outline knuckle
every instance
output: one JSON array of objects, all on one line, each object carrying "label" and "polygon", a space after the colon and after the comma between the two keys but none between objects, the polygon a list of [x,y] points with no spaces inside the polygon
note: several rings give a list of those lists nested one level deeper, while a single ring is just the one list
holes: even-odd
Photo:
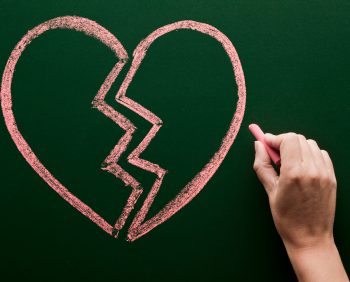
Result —
[{"label": "knuckle", "polygon": [[313,170],[315,169],[311,170],[306,174],[306,178],[309,182],[314,183],[321,181],[322,181],[323,176],[315,170]]},{"label": "knuckle", "polygon": [[337,181],[335,177],[336,176],[330,175],[328,175],[326,179],[325,178],[324,183],[330,188],[336,188],[337,186]]},{"label": "knuckle", "polygon": [[295,182],[299,182],[303,177],[302,171],[298,168],[294,168],[287,171],[286,176],[290,181]]},{"label": "knuckle", "polygon": [[322,178],[318,173],[314,172],[309,172],[308,176],[307,174],[309,180],[313,182],[320,180],[321,182]]},{"label": "knuckle", "polygon": [[294,139],[298,138],[298,135],[297,134],[293,132],[289,132],[288,134],[287,132],[286,138],[289,139]]},{"label": "knuckle", "polygon": [[319,181],[325,185],[328,186],[332,185],[331,184],[332,180],[329,176],[328,174],[321,174],[319,178]]},{"label": "knuckle", "polygon": [[260,165],[259,161],[254,161],[253,166],[253,168],[255,172],[259,172],[258,171],[260,167]]},{"label": "knuckle", "polygon": [[286,134],[284,140],[282,142],[281,146],[295,142],[298,140],[298,136],[297,134],[293,132],[290,132]]},{"label": "knuckle", "polygon": [[305,136],[301,134],[297,134],[298,138],[301,140],[306,140]]},{"label": "knuckle", "polygon": [[331,181],[331,185],[335,188],[337,187],[337,181],[335,177],[332,177]]}]

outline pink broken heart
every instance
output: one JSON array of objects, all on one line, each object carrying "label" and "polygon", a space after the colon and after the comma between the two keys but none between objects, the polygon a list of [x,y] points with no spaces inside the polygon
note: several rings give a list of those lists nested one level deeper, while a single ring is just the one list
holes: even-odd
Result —
[{"label": "pink broken heart", "polygon": [[[143,190],[140,183],[117,164],[120,157],[126,149],[134,133],[137,128],[124,116],[115,110],[105,102],[104,98],[128,59],[127,52],[117,38],[107,30],[95,22],[88,19],[74,16],[66,16],[52,19],[37,26],[28,32],[17,44],[9,57],[3,74],[1,88],[1,105],[6,125],[11,136],[18,149],[29,164],[44,181],[66,201],[109,234],[115,237],[123,226]],[[238,132],[244,115],[246,96],[244,75],[238,55],[232,43],[222,32],[207,24],[187,20],[173,23],[157,29],[139,43],[134,52],[131,66],[116,96],[116,101],[127,107],[154,125],[146,136],[127,158],[130,163],[155,174],[157,177],[141,208],[137,213],[128,230],[127,240],[133,241],[139,238],[167,220],[191,201],[203,188],[219,167],[233,143]],[[71,29],[82,32],[99,40],[111,49],[119,60],[113,68],[100,88],[92,103],[94,107],[111,119],[123,129],[125,133],[105,160],[106,166],[103,168],[122,180],[125,184],[131,187],[132,191],[122,212],[114,226],[110,224],[97,213],[74,195],[53,176],[36,156],[18,129],[12,108],[12,99],[11,86],[16,64],[25,48],[34,39],[50,29]],[[145,221],[148,212],[159,190],[166,171],[158,165],[138,157],[146,148],[162,126],[162,120],[146,108],[126,96],[126,92],[149,47],[157,38],[177,29],[191,29],[209,35],[221,43],[231,61],[238,90],[237,92],[238,98],[234,114],[227,132],[223,138],[220,148],[214,154],[210,160],[180,192],[177,196],[162,208],[156,215]]]}]

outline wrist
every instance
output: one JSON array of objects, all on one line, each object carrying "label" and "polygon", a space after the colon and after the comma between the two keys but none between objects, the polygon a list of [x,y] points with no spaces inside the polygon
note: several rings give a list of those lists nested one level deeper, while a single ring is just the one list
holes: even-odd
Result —
[{"label": "wrist", "polygon": [[297,258],[307,256],[312,256],[317,254],[318,253],[322,253],[322,254],[334,252],[337,248],[335,244],[334,238],[333,236],[323,237],[325,238],[316,239],[304,240],[304,241],[296,243],[292,243],[288,240],[283,240],[284,245],[290,258]]},{"label": "wrist", "polygon": [[331,237],[312,245],[301,247],[297,247],[285,244],[288,255],[295,271],[299,281],[322,281],[347,282],[349,281],[343,266],[336,246],[333,237]]}]

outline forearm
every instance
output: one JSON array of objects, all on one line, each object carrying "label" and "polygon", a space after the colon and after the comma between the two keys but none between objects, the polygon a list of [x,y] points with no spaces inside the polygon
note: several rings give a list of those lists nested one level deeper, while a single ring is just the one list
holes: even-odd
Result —
[{"label": "forearm", "polygon": [[333,240],[329,240],[329,241],[320,245],[321,246],[299,249],[294,249],[291,247],[286,246],[287,251],[290,259],[299,281],[302,282],[330,282],[328,281],[337,282],[350,282],[344,268],[336,246]]}]

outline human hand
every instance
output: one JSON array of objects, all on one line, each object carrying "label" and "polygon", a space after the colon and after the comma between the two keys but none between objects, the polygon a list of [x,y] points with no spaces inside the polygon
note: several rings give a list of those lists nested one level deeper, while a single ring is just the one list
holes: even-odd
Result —
[{"label": "human hand", "polygon": [[[280,172],[279,176],[272,165],[263,143],[255,141],[255,148],[256,154],[254,164],[254,168],[268,195],[271,211],[276,228],[283,241],[298,277],[302,281],[348,281],[334,242],[333,231],[336,197],[336,179],[332,162],[327,152],[320,149],[314,140],[307,140],[304,136],[293,133],[277,135],[265,134],[265,142],[270,146],[280,151],[281,161]],[[327,265],[322,268],[323,263]],[[338,280],[336,275],[340,275]]]},{"label": "human hand", "polygon": [[254,164],[254,168],[260,180],[264,186],[269,197],[269,201],[274,222],[281,237],[285,244],[294,248],[307,248],[321,243],[327,240],[333,240],[333,226],[335,210],[336,190],[336,180],[331,159],[326,151],[320,150],[316,142],[312,140],[307,140],[304,136],[291,133],[276,136],[269,134],[265,134],[265,142],[270,146],[281,151],[281,162],[280,173],[279,177],[271,164],[270,159],[265,150],[264,145],[260,142],[256,140],[256,156]]}]

